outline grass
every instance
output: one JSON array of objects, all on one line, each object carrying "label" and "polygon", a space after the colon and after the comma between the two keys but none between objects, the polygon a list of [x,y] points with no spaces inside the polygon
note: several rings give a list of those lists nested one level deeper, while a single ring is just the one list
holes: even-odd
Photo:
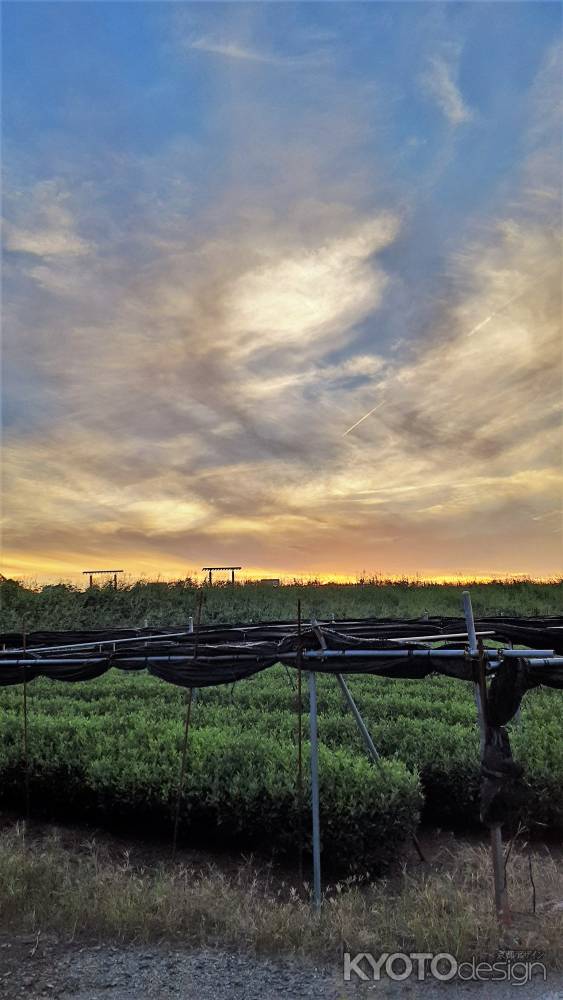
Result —
[{"label": "grass", "polygon": [[295,583],[273,588],[253,582],[199,587],[191,580],[170,583],[142,581],[121,585],[116,592],[110,584],[81,591],[70,585],[62,584],[40,588],[25,587],[10,579],[0,584],[0,628],[4,630],[21,630],[24,620],[27,629],[74,629],[113,626],[141,627],[146,622],[152,627],[185,623],[190,615],[195,617],[200,591],[204,593],[202,623],[233,622],[295,618],[298,598],[301,602],[304,620],[313,617],[419,617],[426,612],[437,615],[461,615],[461,591],[470,588],[475,615],[539,615],[560,614],[563,606],[563,580],[541,583],[528,580],[467,584],[430,584],[411,581],[391,582],[372,580],[356,584],[331,584]]},{"label": "grass", "polygon": [[113,942],[180,941],[186,945],[220,947],[274,955],[287,954],[336,963],[344,952],[447,951],[461,960],[492,955],[500,947],[538,948],[552,968],[562,966],[563,912],[553,905],[563,898],[563,872],[546,848],[533,854],[538,913],[532,917],[528,852],[525,845],[513,848],[508,869],[509,891],[514,917],[512,928],[500,932],[492,916],[490,854],[481,846],[442,847],[431,864],[402,869],[393,878],[360,884],[352,879],[326,887],[321,917],[314,920],[303,888],[247,861],[225,872],[215,865],[198,865],[162,860],[137,862],[129,851],[118,852],[92,838],[69,847],[58,830],[35,832],[18,823],[0,834],[0,929],[16,933],[52,932],[67,940],[78,937]]}]

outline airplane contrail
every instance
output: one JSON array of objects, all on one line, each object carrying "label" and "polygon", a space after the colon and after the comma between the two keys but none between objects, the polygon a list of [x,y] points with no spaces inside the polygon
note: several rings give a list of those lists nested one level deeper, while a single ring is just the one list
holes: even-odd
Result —
[{"label": "airplane contrail", "polygon": [[373,408],[367,413],[363,416],[344,432],[342,436],[346,436],[348,434],[358,426],[378,409],[382,406],[384,401],[381,401]]},{"label": "airplane contrail", "polygon": [[[547,271],[537,279],[528,283],[524,289],[519,292],[481,321],[466,334],[466,336],[472,336],[485,326],[494,318],[514,302],[520,298],[532,287],[533,287],[545,278],[552,271]],[[346,436],[383,405],[383,400],[363,416],[355,423],[344,432],[342,436]]]},{"label": "airplane contrail", "polygon": [[481,321],[466,334],[466,336],[472,336],[480,330],[515,301],[524,295],[528,288],[514,296],[502,305],[483,320]]},{"label": "airplane contrail", "polygon": [[471,336],[481,329],[500,313],[510,306],[514,302],[525,295],[530,289],[540,282],[553,272],[549,269],[537,278],[527,283],[525,287],[503,304],[496,309],[492,313],[470,330],[466,336]]}]

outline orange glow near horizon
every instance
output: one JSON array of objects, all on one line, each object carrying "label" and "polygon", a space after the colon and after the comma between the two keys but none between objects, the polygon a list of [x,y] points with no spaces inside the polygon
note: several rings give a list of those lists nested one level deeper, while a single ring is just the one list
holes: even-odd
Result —
[{"label": "orange glow near horizon", "polygon": [[[244,567],[236,576],[237,583],[256,582],[262,579],[279,579],[281,584],[301,583],[342,584],[357,584],[361,582],[396,583],[406,581],[410,584],[486,584],[498,581],[509,583],[513,581],[524,581],[543,583],[562,583],[563,575],[545,574],[530,575],[524,571],[514,571],[441,573],[407,572],[401,573],[360,571],[355,573],[302,571],[291,572],[264,567]],[[87,580],[82,571],[67,563],[60,564],[55,560],[35,564],[32,558],[21,558],[4,564],[1,571],[6,578],[11,578],[31,587],[66,583],[80,587],[87,587]],[[124,573],[119,578],[120,584],[131,585],[138,581],[167,583],[191,579],[201,584],[207,577],[200,567],[142,566],[137,569],[133,566],[129,568],[117,559],[116,568],[124,568]],[[230,583],[230,574],[215,572],[214,584]],[[99,564],[100,568],[106,568],[99,560],[92,567]],[[96,582],[101,585],[106,581],[101,578]]]}]

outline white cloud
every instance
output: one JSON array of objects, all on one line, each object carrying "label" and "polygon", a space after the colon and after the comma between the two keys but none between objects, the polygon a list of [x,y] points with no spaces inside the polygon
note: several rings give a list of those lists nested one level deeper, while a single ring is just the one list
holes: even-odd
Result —
[{"label": "white cloud", "polygon": [[352,233],[342,235],[306,252],[300,250],[261,265],[237,279],[227,300],[228,326],[231,336],[240,340],[243,353],[289,343],[305,343],[322,338],[324,351],[339,343],[350,327],[379,305],[387,279],[370,258],[396,237],[400,225],[395,217],[385,214],[357,225]]},{"label": "white cloud", "polygon": [[429,59],[428,68],[421,78],[421,84],[427,96],[435,100],[444,115],[452,125],[456,126],[469,121],[473,118],[473,113],[464,100],[456,81],[457,71],[457,65],[452,60],[442,56],[436,56]]},{"label": "white cloud", "polygon": [[240,61],[245,61],[280,66],[292,64],[295,60],[290,57],[283,57],[270,52],[262,51],[244,46],[235,41],[213,39],[208,36],[203,36],[185,43],[186,48]]},{"label": "white cloud", "polygon": [[67,256],[79,256],[89,252],[89,246],[87,242],[69,231],[52,229],[23,230],[7,224],[5,244],[7,250],[14,252],[23,252],[42,257]]},{"label": "white cloud", "polygon": [[90,244],[76,233],[77,224],[69,206],[69,194],[60,183],[55,180],[38,182],[25,200],[15,201],[15,221],[10,220],[5,223],[5,247],[8,251],[28,253],[36,256],[49,258],[82,256],[90,252],[91,248]]}]

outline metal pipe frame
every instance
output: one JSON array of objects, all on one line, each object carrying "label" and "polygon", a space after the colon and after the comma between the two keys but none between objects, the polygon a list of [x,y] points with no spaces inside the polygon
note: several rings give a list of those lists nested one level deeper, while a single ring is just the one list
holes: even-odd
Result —
[{"label": "metal pipe frame", "polygon": [[349,689],[344,679],[341,674],[336,674],[336,678],[345,699],[353,715],[363,740],[369,756],[376,762],[380,760],[380,755],[377,750]]},{"label": "metal pipe frame", "polygon": [[[466,622],[468,637],[468,647],[470,656],[476,658],[478,654],[478,647],[470,592],[465,591],[462,596],[464,615]],[[474,696],[477,712],[480,735],[480,754],[482,759],[484,753],[486,738],[486,726],[481,695],[480,687],[478,683],[474,683]]]},{"label": "metal pipe frame", "polygon": [[316,676],[314,671],[308,671],[308,681],[310,701],[310,716],[311,788],[313,849],[313,903],[316,913],[320,912],[321,904],[321,872],[320,849],[320,817],[319,794],[318,747],[317,720],[317,705]]},{"label": "metal pipe frame", "polygon": [[[120,639],[102,639],[87,643],[83,643],[40,647],[31,647],[27,646],[27,652],[62,652],[63,650],[86,649],[98,648],[103,645],[112,645],[139,642],[145,642],[159,639],[166,640],[174,638],[184,637],[189,634],[193,633],[193,619],[189,619],[192,623],[191,628],[189,624],[187,630],[178,633],[158,634],[146,636],[137,636]],[[24,651],[23,647],[8,650],[9,653],[22,652]]]},{"label": "metal pipe frame", "polygon": [[[362,650],[309,650],[302,653],[303,659],[320,660],[337,658],[342,659],[366,658],[399,660],[413,658],[448,658],[467,659],[468,655],[465,650],[366,651]],[[75,658],[59,658],[51,657],[37,658],[28,653],[25,657],[16,658],[0,656],[0,666],[44,665],[85,665],[106,662],[109,657]],[[177,654],[161,655],[152,655],[146,654],[115,661],[117,665],[122,662],[132,665],[142,666],[152,662],[158,663],[162,662],[176,664],[199,662],[198,657]],[[529,661],[530,666],[563,666],[563,657],[554,657],[535,656],[531,650],[531,655],[527,652],[519,658]],[[256,661],[255,654],[233,654],[211,657],[213,663],[242,663],[248,660]],[[497,668],[501,662],[502,650],[486,651],[489,667]],[[282,659],[296,659],[297,653],[284,653]]]}]

